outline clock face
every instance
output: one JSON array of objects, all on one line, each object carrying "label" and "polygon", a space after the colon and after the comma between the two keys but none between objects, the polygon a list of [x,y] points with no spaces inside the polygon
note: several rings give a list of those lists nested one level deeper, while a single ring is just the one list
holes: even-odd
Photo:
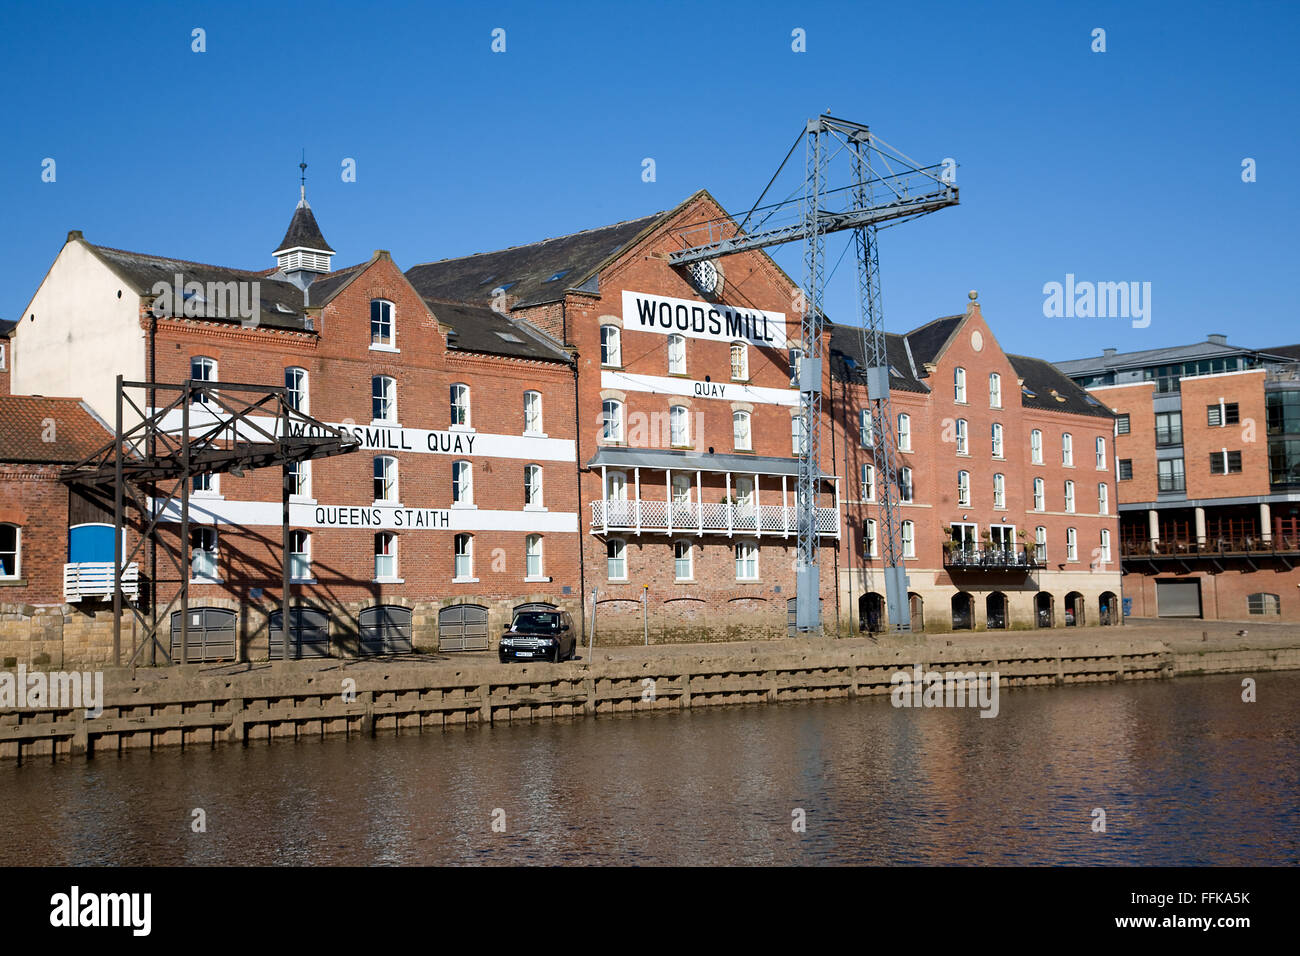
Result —
[{"label": "clock face", "polygon": [[705,294],[713,294],[718,290],[720,276],[717,267],[707,259],[693,264],[689,268],[691,280],[698,290]]}]

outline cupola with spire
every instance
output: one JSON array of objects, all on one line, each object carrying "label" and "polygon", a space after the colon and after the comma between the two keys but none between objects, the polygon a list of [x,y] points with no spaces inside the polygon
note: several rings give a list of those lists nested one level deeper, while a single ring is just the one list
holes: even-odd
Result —
[{"label": "cupola with spire", "polygon": [[288,280],[304,290],[320,275],[330,272],[333,250],[324,239],[310,206],[305,197],[305,170],[307,166],[305,160],[299,164],[301,172],[300,197],[287,231],[277,250],[273,253],[277,258],[279,270]]}]

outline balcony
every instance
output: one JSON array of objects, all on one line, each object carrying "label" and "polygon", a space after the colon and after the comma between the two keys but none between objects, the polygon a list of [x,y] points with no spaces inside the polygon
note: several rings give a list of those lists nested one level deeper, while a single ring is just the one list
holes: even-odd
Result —
[{"label": "balcony", "polygon": [[[684,502],[669,503],[663,500],[607,500],[591,501],[592,515],[591,524],[592,530],[698,534],[713,532],[752,534],[757,537],[772,535],[788,537],[797,533],[797,509],[792,506],[718,502],[699,504]],[[816,508],[818,534],[839,537],[838,511],[834,508]]]},{"label": "balcony", "polygon": [[[83,600],[97,598],[103,600],[112,599],[114,584],[113,562],[82,562],[64,564],[64,598],[66,603],[75,603]],[[122,576],[123,595],[134,598],[138,596],[138,567],[134,562],[126,566]]]},{"label": "balcony", "polygon": [[950,571],[985,571],[1023,573],[1045,567],[1045,556],[1040,556],[1040,552],[1023,549],[989,547],[989,548],[955,549],[944,549],[943,566]]},{"label": "balcony", "polygon": [[1265,384],[1289,384],[1300,385],[1300,363],[1291,363],[1265,368]]},{"label": "balcony", "polygon": [[1300,563],[1300,537],[1295,534],[1276,533],[1266,538],[1260,535],[1222,536],[1209,535],[1203,542],[1193,538],[1173,538],[1154,541],[1143,538],[1126,538],[1121,540],[1120,551],[1122,561],[1131,566],[1145,565],[1149,567],[1172,566],[1188,570],[1197,565],[1208,565],[1220,571],[1227,562],[1236,562],[1236,566],[1246,565],[1249,569],[1257,569],[1262,564],[1289,569]]}]

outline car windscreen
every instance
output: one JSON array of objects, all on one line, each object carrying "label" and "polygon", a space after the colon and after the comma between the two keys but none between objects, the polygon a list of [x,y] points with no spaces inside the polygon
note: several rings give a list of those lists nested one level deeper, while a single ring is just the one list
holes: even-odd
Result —
[{"label": "car windscreen", "polygon": [[552,633],[560,629],[560,617],[559,613],[537,612],[525,612],[517,615],[514,620],[513,629],[520,632],[537,633]]}]

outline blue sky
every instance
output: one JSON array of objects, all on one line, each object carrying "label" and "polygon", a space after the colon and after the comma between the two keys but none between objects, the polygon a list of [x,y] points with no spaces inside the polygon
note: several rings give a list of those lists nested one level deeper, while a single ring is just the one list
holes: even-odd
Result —
[{"label": "blue sky", "polygon": [[[307,151],[309,198],[340,266],[389,248],[400,266],[527,242],[670,208],[703,186],[735,213],[752,205],[808,117],[825,110],[860,121],[919,161],[957,160],[961,205],[880,234],[886,328],[897,332],[962,309],[973,287],[1004,349],[1053,359],[1174,344],[1224,331],[1234,343],[1262,347],[1300,341],[1293,308],[1300,211],[1295,162],[1300,153],[1295,63],[1300,7],[1294,4],[1100,3],[883,4],[794,2],[401,4],[379,3],[6,4],[0,10],[0,318],[17,319],[71,228],[100,244],[246,268],[267,268],[296,202],[299,150]],[[1069,273],[1079,280],[1151,282],[1151,325],[1138,330],[1126,319],[1043,318],[1043,285]],[[857,310],[849,260],[831,279],[826,306],[833,318],[852,321]],[[774,257],[799,279],[801,248],[785,247]],[[506,53],[491,52],[491,31],[506,30]],[[206,30],[206,53],[191,52],[194,27]],[[1242,183],[1241,162],[1256,160],[1257,182]],[[356,183],[339,176],[344,157],[356,159]],[[1092,53],[1092,30],[1106,30],[1106,53]],[[656,160],[656,182],[641,181],[645,157]],[[806,32],[807,53],[790,49],[795,28]],[[55,159],[56,181],[41,182],[44,158]],[[832,266],[846,238],[827,244]]]}]

